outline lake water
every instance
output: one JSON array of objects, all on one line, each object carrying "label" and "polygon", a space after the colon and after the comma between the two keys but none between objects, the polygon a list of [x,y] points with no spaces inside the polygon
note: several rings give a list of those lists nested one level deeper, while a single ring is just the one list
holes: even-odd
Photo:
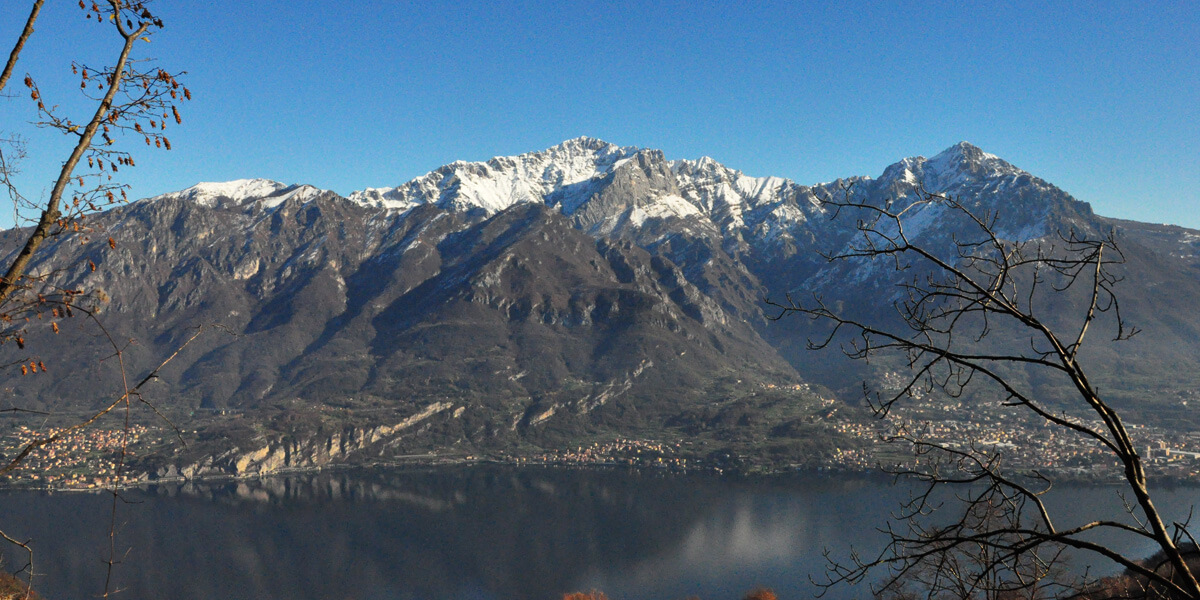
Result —
[{"label": "lake water", "polygon": [[[909,492],[881,478],[802,476],[751,479],[645,472],[476,466],[369,473],[330,473],[215,485],[160,486],[128,494],[136,503],[119,506],[118,550],[127,553],[114,572],[120,598],[386,599],[558,599],[565,592],[600,588],[615,600],[702,598],[706,600],[737,599],[754,586],[772,587],[782,599],[813,597],[809,577],[822,575],[825,547],[844,558],[851,545],[876,549],[882,537],[874,530]],[[0,527],[15,538],[33,540],[38,589],[50,600],[96,597],[104,589],[110,498],[102,495],[13,492],[0,495]],[[1085,508],[1118,515],[1121,508],[1112,488],[1066,488],[1053,499],[1071,515]],[[1200,488],[1173,488],[1160,492],[1160,504],[1185,517],[1187,506],[1200,499]],[[849,587],[834,589],[829,598],[866,597],[867,589]],[[8,570],[20,556],[9,552]]]}]

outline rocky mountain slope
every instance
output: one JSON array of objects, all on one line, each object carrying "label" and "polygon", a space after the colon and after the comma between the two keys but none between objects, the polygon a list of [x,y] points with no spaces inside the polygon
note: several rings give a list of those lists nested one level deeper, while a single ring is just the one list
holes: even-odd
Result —
[{"label": "rocky mountain slope", "polygon": [[[247,415],[231,427],[243,449],[274,457],[288,431],[325,431],[323,440],[357,439],[353,451],[400,451],[507,444],[553,444],[602,431],[628,432],[729,418],[704,407],[737,397],[746,414],[769,415],[772,428],[795,416],[748,400],[754,390],[817,383],[839,392],[889,366],[846,364],[835,355],[803,352],[807,324],[797,320],[774,322],[764,299],[811,293],[882,313],[896,276],[878,263],[827,263],[821,256],[843,248],[855,231],[852,220],[833,220],[820,198],[908,202],[922,186],[998,215],[997,230],[1009,240],[1033,240],[1072,228],[1092,233],[1117,228],[1128,256],[1127,317],[1148,333],[1119,351],[1100,347],[1095,354],[1110,384],[1133,405],[1141,397],[1168,415],[1197,383],[1200,319],[1184,308],[1200,297],[1200,231],[1104,219],[1055,186],[964,142],[933,157],[904,158],[876,178],[856,177],[808,187],[777,177],[751,177],[709,159],[668,161],[661,152],[578,138],[540,152],[473,163],[455,162],[397,187],[368,189],[345,197],[309,186],[258,180],[208,183],[124,206],[90,218],[91,232],[56,237],[38,267],[66,286],[98,291],[103,324],[126,349],[126,365],[137,378],[178,346],[198,325],[215,325],[165,369],[149,391],[168,414],[185,421],[198,415]],[[62,412],[97,406],[120,392],[117,366],[92,324],[77,318],[57,333],[35,322],[26,325],[29,351],[4,347],[16,359],[34,353],[51,365],[53,376],[9,378],[2,391],[7,403]],[[906,216],[906,227],[918,241],[942,245],[959,232],[939,206],[925,206]],[[0,247],[14,249],[20,232],[4,232]],[[816,398],[815,393],[796,393],[796,407]]]}]

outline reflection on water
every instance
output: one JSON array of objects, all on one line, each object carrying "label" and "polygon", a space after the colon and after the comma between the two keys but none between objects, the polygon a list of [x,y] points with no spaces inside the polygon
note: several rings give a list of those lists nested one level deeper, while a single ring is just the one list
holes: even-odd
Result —
[{"label": "reflection on water", "polygon": [[[844,555],[849,546],[878,547],[877,526],[907,492],[878,479],[807,477],[738,480],[707,476],[615,471],[520,469],[493,466],[364,474],[325,474],[213,485],[158,486],[132,496],[141,503],[121,507],[120,541],[130,552],[116,574],[124,598],[398,598],[556,599],[565,591],[598,588],[616,599],[736,598],[755,585],[773,587],[783,599],[812,597],[809,575],[820,575],[826,546]],[[40,590],[51,600],[95,596],[103,587],[109,503],[105,496],[13,493],[0,495],[0,518],[11,535],[34,538]],[[1064,506],[1087,506],[1098,490],[1083,488],[1059,495]],[[1181,506],[1192,500],[1195,489],[1170,491],[1165,504]],[[847,588],[830,595],[834,598],[864,597],[866,591]]]}]

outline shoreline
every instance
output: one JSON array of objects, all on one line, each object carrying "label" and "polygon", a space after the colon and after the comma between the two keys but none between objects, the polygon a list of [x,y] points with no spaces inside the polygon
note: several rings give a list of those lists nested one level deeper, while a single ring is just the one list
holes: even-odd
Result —
[{"label": "shoreline", "polygon": [[[421,469],[456,468],[476,466],[496,466],[520,469],[542,469],[584,471],[633,471],[682,476],[703,475],[726,479],[768,479],[796,476],[828,478],[848,477],[874,479],[894,479],[899,476],[876,469],[844,469],[783,466],[744,470],[710,466],[682,467],[674,465],[627,464],[614,461],[583,463],[568,461],[553,461],[533,462],[515,457],[508,458],[484,457],[450,457],[431,455],[414,455],[408,460],[396,460],[357,464],[330,464],[308,467],[283,468],[265,473],[234,474],[214,473],[188,477],[182,476],[150,477],[145,474],[127,481],[119,490],[142,489],[159,485],[213,484],[247,482],[328,473],[343,473]],[[60,493],[113,493],[114,487],[64,487],[0,484],[0,492],[36,491],[49,494]],[[1069,474],[1044,473],[1056,485],[1079,486],[1119,487],[1124,483],[1119,479],[1081,477]],[[1152,481],[1157,488],[1200,487],[1200,481],[1172,477]]]}]

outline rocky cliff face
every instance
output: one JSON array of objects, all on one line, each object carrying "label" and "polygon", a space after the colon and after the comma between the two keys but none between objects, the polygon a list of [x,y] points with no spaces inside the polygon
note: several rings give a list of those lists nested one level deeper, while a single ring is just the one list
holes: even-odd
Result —
[{"label": "rocky cliff face", "polygon": [[[871,374],[801,350],[807,330],[802,323],[771,324],[763,299],[808,293],[882,312],[895,275],[868,261],[827,264],[820,256],[842,249],[855,231],[853,221],[832,219],[821,198],[840,197],[905,206],[921,187],[957,197],[981,213],[997,214],[996,229],[1011,240],[1037,239],[1071,228],[1095,232],[1117,227],[1126,242],[1131,268],[1131,315],[1156,341],[1133,346],[1149,366],[1135,380],[1146,386],[1160,371],[1181,374],[1196,365],[1200,326],[1190,312],[1163,310],[1200,297],[1197,232],[1103,219],[1056,187],[964,142],[930,159],[909,157],[887,168],[879,178],[857,177],[809,187],[776,177],[750,177],[709,159],[672,161],[657,152],[580,138],[540,152],[476,163],[456,162],[395,188],[368,189],[345,198],[328,191],[261,180],[208,184],[134,203],[91,218],[91,232],[55,237],[37,267],[63,285],[97,292],[102,323],[120,339],[134,339],[125,356],[136,377],[168,355],[199,325],[217,325],[167,367],[149,392],[175,418],[226,412],[242,415],[287,414],[296,422],[253,434],[190,462],[192,470],[239,474],[312,466],[378,451],[393,439],[409,439],[417,418],[426,432],[412,447],[571,437],[589,431],[631,431],[660,424],[709,400],[716,381],[729,377],[768,385],[811,380],[837,388]],[[65,410],[99,405],[118,391],[110,348],[95,341],[95,328],[79,317],[54,334],[47,324],[26,324],[28,347],[51,366],[54,376],[10,378],[1,392],[26,407]],[[936,205],[910,210],[904,226],[921,243],[944,246],[962,233]],[[1195,382],[1183,375],[1161,379],[1154,389],[1181,389]],[[0,247],[13,249],[20,232],[5,232]],[[1121,356],[1105,350],[1097,355],[1116,369]],[[297,426],[312,434],[291,440],[285,433]]]},{"label": "rocky cliff face", "polygon": [[255,477],[289,471],[310,470],[353,461],[366,461],[392,455],[387,451],[402,442],[405,435],[421,432],[429,418],[448,411],[449,418],[459,418],[466,407],[454,410],[451,402],[433,402],[414,414],[396,423],[360,427],[346,426],[335,432],[305,431],[299,436],[275,437],[264,436],[251,439],[248,447],[236,446],[226,448],[207,444],[194,450],[179,447],[165,465],[140,476],[146,480],[190,479],[208,477]]}]

